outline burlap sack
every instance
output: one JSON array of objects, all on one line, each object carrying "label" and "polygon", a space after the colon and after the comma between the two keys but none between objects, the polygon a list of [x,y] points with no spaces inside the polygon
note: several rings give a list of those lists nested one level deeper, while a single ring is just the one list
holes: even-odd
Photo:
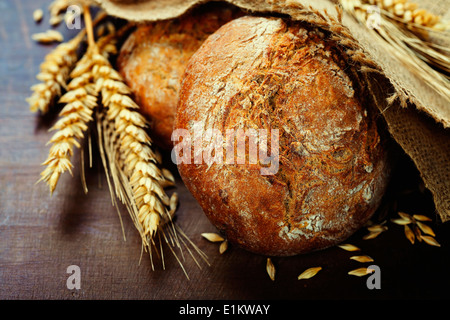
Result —
[{"label": "burlap sack", "polygon": [[[377,103],[388,124],[391,135],[411,158],[419,170],[426,186],[432,193],[438,215],[443,223],[450,219],[450,97],[437,94],[435,90],[402,63],[400,59],[387,52],[384,44],[370,33],[366,27],[344,12],[341,17],[333,0],[316,0],[312,1],[302,0],[288,1],[250,0],[226,0],[230,3],[247,10],[261,12],[273,12],[287,14],[294,19],[307,21],[315,24],[335,34],[336,41],[350,53],[353,64],[359,66],[362,76],[370,78],[371,88]],[[181,15],[194,6],[209,1],[201,0],[94,0],[111,15],[133,21],[150,21],[174,18]],[[445,17],[450,17],[450,0],[415,0],[420,6]],[[450,48],[450,37],[434,39],[432,34],[430,40],[439,41],[441,45]]]}]

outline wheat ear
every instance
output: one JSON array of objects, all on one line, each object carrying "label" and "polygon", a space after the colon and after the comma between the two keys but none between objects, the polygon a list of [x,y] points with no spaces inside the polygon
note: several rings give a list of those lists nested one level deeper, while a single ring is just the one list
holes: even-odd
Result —
[{"label": "wheat ear", "polygon": [[[139,106],[132,100],[130,88],[124,82],[121,76],[112,66],[107,56],[100,53],[99,43],[95,41],[89,9],[86,5],[84,12],[89,46],[88,51],[90,55],[88,61],[92,63],[92,74],[95,85],[94,91],[101,95],[101,102],[106,114],[107,121],[113,122],[114,146],[109,154],[111,166],[117,174],[125,176],[125,182],[131,186],[132,200],[137,209],[137,221],[142,227],[142,239],[153,238],[160,224],[171,219],[171,211],[167,209],[170,204],[170,200],[163,187],[171,182],[158,167],[161,161],[159,154],[153,151],[150,138],[147,134],[147,120],[138,112]],[[104,37],[103,46],[109,45],[115,46],[114,42],[119,35],[127,30],[127,26],[112,37]],[[120,195],[122,202],[127,197]],[[114,152],[114,156],[110,155]]]},{"label": "wheat ear", "polygon": [[[66,104],[60,113],[60,118],[50,130],[58,130],[49,141],[52,145],[50,149],[48,159],[42,164],[47,167],[41,174],[41,179],[38,181],[45,181],[49,186],[51,194],[55,189],[60,176],[63,172],[67,171],[71,172],[73,166],[70,159],[72,157],[74,147],[80,147],[78,140],[82,139],[88,127],[88,122],[94,119],[92,117],[93,110],[97,105],[97,96],[90,71],[76,75],[67,86],[68,91],[60,98],[59,102]],[[81,59],[78,64],[78,71],[85,68],[85,60]]]},{"label": "wheat ear", "polygon": [[[152,247],[157,248],[155,239],[159,238],[160,246],[159,250],[162,263],[164,263],[161,236],[167,244],[188,278],[183,265],[172,247],[183,247],[188,249],[195,262],[199,265],[183,238],[187,240],[202,257],[206,261],[204,254],[199,250],[172,221],[178,202],[177,193],[173,193],[170,199],[163,188],[174,184],[174,179],[169,170],[159,168],[162,162],[161,156],[157,151],[152,149],[151,140],[146,131],[147,124],[146,120],[138,111],[138,105],[132,100],[130,90],[124,83],[120,75],[112,68],[107,59],[100,55],[96,55],[93,60],[97,62],[92,72],[96,75],[97,90],[101,93],[103,109],[97,113],[97,126],[99,134],[100,152],[114,204],[116,197],[125,204],[136,228],[141,236],[143,246],[149,252],[153,269]],[[109,182],[110,176],[114,183]]]},{"label": "wheat ear", "polygon": [[[371,5],[376,5],[387,13],[401,21],[407,23],[412,23],[421,26],[433,29],[437,29],[441,30],[444,25],[440,23],[441,21],[441,17],[433,14],[424,9],[420,8],[418,4],[407,0],[371,0],[361,1],[357,0],[360,4],[367,3]],[[355,0],[352,1],[356,2]]]},{"label": "wheat ear", "polygon": [[[431,29],[431,27],[436,25],[438,18],[423,18],[422,29],[417,28],[418,24],[410,22],[405,20],[399,23],[398,19],[392,19],[392,13],[396,5],[402,4],[404,7],[410,2],[397,0],[381,1],[341,0],[342,8],[363,24],[367,24],[369,16],[369,8],[371,4],[379,5],[382,10],[381,13],[384,18],[379,25],[372,27],[368,29],[373,35],[384,42],[386,50],[395,56],[413,72],[417,77],[421,78],[424,82],[429,84],[432,89],[450,102],[450,81],[447,73],[450,72],[450,59],[448,55],[450,50],[447,48],[440,47],[423,39],[423,32]],[[445,32],[434,29],[434,35],[440,35],[445,36]],[[421,10],[421,14],[429,16],[428,13]],[[397,15],[400,15],[400,13],[397,5]],[[426,24],[428,28],[423,27]]]},{"label": "wheat ear", "polygon": [[[78,59],[77,51],[85,36],[86,30],[84,29],[78,33],[78,35],[69,41],[57,45],[51,52],[47,54],[40,66],[40,71],[36,77],[40,82],[31,87],[32,93],[30,97],[26,98],[31,112],[40,112],[44,114],[48,113],[52,105],[61,95],[63,90],[67,90],[67,83],[70,78],[70,73],[77,63]],[[93,23],[94,26],[107,16],[105,12],[100,12]],[[60,1],[68,5],[69,1]]]},{"label": "wheat ear", "polygon": [[33,92],[31,96],[26,99],[32,112],[40,111],[43,113],[47,113],[53,102],[61,95],[62,89],[66,89],[66,83],[69,77],[70,72],[77,61],[77,49],[84,35],[80,33],[78,36],[69,41],[60,44],[51,52],[45,57],[44,61],[40,66],[40,71],[36,77],[41,82],[32,86],[31,89]]},{"label": "wheat ear", "polygon": [[[49,131],[57,130],[48,143],[52,144],[47,160],[43,163],[46,167],[42,173],[39,181],[46,181],[52,194],[62,173],[68,171],[72,174],[73,165],[70,160],[73,155],[74,147],[80,148],[80,140],[84,138],[89,122],[93,120],[93,112],[97,105],[97,101],[98,93],[95,86],[92,70],[94,64],[93,55],[93,50],[88,49],[81,59],[77,61],[75,66],[70,74],[71,82],[66,86],[67,92],[59,99],[59,103],[65,104],[59,115],[61,117]],[[97,48],[101,51],[105,59],[111,54],[116,52],[116,48],[111,41],[111,35],[106,35],[98,40]]]},{"label": "wheat ear", "polygon": [[133,197],[138,210],[138,221],[143,225],[143,237],[153,237],[157,230],[162,219],[171,218],[167,209],[170,200],[160,183],[166,183],[167,179],[158,167],[158,155],[152,150],[151,140],[146,131],[147,124],[145,118],[138,112],[139,106],[132,100],[130,90],[123,81],[121,77],[112,67],[109,62],[104,56],[97,54],[93,57],[95,64],[93,70],[96,80],[97,91],[101,92],[102,104],[107,110],[106,116],[108,121],[114,121],[114,129],[118,134],[117,139],[118,147],[117,154],[120,155],[117,159],[132,188]]}]

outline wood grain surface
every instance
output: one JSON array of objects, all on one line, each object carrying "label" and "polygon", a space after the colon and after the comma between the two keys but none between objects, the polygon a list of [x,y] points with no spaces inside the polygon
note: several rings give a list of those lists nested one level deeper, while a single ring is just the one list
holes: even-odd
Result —
[{"label": "wood grain surface", "polygon": [[[300,256],[272,259],[276,269],[275,282],[269,278],[265,269],[266,257],[249,253],[231,245],[225,253],[219,254],[218,245],[202,238],[201,233],[216,231],[177,175],[176,191],[180,194],[180,206],[176,215],[176,222],[199,248],[207,254],[209,265],[200,260],[200,269],[185,252],[186,259],[183,263],[188,274],[188,280],[169,250],[165,250],[165,270],[157,260],[152,271],[149,255],[141,252],[141,240],[124,207],[120,207],[121,217],[112,205],[104,174],[98,157],[94,157],[93,167],[87,169],[88,194],[83,192],[79,172],[79,151],[75,156],[75,168],[73,176],[63,174],[54,194],[50,196],[46,185],[37,181],[48,152],[49,128],[56,118],[56,113],[43,117],[31,113],[25,100],[30,94],[30,86],[36,82],[35,76],[44,57],[55,45],[39,45],[31,39],[31,34],[49,29],[47,7],[50,1],[10,0],[0,2],[0,238],[0,300],[36,300],[40,299],[65,300],[75,299],[92,300],[248,300],[253,299],[276,300],[353,299],[399,299],[418,298],[433,299],[450,297],[450,226],[435,220],[436,216],[429,192],[421,190],[419,174],[409,160],[402,155],[385,204],[376,215],[384,220],[396,216],[396,210],[427,215],[434,219],[431,224],[442,247],[433,247],[423,243],[410,244],[403,233],[403,228],[388,221],[388,230],[373,240],[363,240],[366,230],[359,231],[347,241],[362,248],[360,254],[370,255],[381,272],[381,289],[368,289],[366,282],[367,277],[348,276],[348,271],[367,265],[349,259],[354,254],[337,247]],[[66,268],[71,265],[79,265],[81,273],[81,289],[69,289],[66,284],[69,275]],[[306,280],[297,280],[298,275],[307,268],[321,266],[322,270],[313,278]],[[32,11],[40,7],[47,14],[39,25],[32,20]],[[68,38],[75,34],[62,25],[56,28]]]}]

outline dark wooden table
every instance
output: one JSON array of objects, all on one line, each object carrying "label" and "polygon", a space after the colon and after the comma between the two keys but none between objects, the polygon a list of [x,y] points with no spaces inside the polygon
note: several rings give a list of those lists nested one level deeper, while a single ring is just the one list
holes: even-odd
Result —
[{"label": "dark wooden table", "polygon": [[[180,206],[176,215],[176,222],[199,248],[207,254],[209,265],[200,261],[201,269],[187,256],[184,265],[189,276],[189,281],[169,251],[165,249],[165,271],[157,259],[153,271],[148,255],[141,252],[141,240],[124,207],[120,207],[122,222],[112,204],[100,161],[95,157],[93,167],[87,169],[88,194],[84,193],[81,186],[78,159],[73,177],[68,174],[63,175],[54,194],[50,196],[45,183],[36,184],[48,151],[46,144],[51,135],[47,130],[55,120],[54,116],[41,117],[31,113],[25,100],[29,95],[41,62],[54,45],[40,45],[31,40],[31,34],[48,29],[48,19],[36,25],[32,18],[33,9],[40,8],[46,9],[49,1],[9,0],[0,2],[0,262],[0,299],[7,300],[41,299],[64,300],[68,299],[177,300],[226,300],[231,299],[300,300],[341,299],[433,299],[450,297],[450,226],[439,222],[436,216],[430,194],[420,188],[420,177],[408,158],[403,156],[387,198],[386,204],[377,215],[386,220],[395,216],[395,208],[391,205],[394,199],[398,210],[428,215],[435,220],[431,224],[442,247],[433,247],[423,243],[410,244],[405,237],[402,227],[387,221],[388,230],[373,240],[363,240],[366,230],[358,232],[347,241],[360,247],[361,253],[373,257],[381,272],[381,289],[368,289],[366,282],[367,277],[348,276],[348,271],[367,265],[348,259],[355,254],[336,247],[318,252],[292,257],[272,258],[277,271],[275,281],[270,280],[265,269],[266,257],[249,253],[231,245],[225,253],[219,254],[217,245],[202,238],[200,233],[217,231],[203,215],[202,210],[177,176],[176,190],[180,196]],[[72,265],[79,266],[81,274],[81,289],[68,289],[66,281],[70,275],[66,269]],[[321,265],[322,271],[313,279],[298,281],[297,277],[304,269]],[[62,25],[56,28],[68,37],[72,32]]]}]

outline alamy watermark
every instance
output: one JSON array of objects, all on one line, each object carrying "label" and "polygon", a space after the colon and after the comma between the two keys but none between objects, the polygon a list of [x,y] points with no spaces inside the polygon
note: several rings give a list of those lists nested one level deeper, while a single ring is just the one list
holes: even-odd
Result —
[{"label": "alamy watermark", "polygon": [[175,144],[171,154],[172,160],[175,164],[205,164],[209,166],[213,164],[238,164],[261,165],[260,171],[261,175],[273,175],[277,173],[279,168],[279,129],[255,129],[251,128],[241,129],[228,129],[223,133],[218,129],[204,129],[200,122],[193,122],[191,130],[185,129],[174,129],[172,135],[172,140]]},{"label": "alamy watermark", "polygon": [[78,30],[82,28],[82,21],[81,17],[82,13],[82,8],[78,5],[69,5],[66,9],[65,13],[64,14],[64,19],[66,27],[71,30],[73,29],[77,29]]},{"label": "alamy watermark", "polygon": [[371,290],[376,289],[381,289],[381,270],[379,266],[375,265],[370,265],[367,269],[367,274],[371,274],[369,275],[366,281],[366,284],[367,288]]},{"label": "alamy watermark", "polygon": [[66,272],[71,275],[67,278],[66,283],[66,285],[69,290],[76,289],[80,289],[81,287],[81,270],[79,266],[75,265],[71,265],[67,267]]}]

